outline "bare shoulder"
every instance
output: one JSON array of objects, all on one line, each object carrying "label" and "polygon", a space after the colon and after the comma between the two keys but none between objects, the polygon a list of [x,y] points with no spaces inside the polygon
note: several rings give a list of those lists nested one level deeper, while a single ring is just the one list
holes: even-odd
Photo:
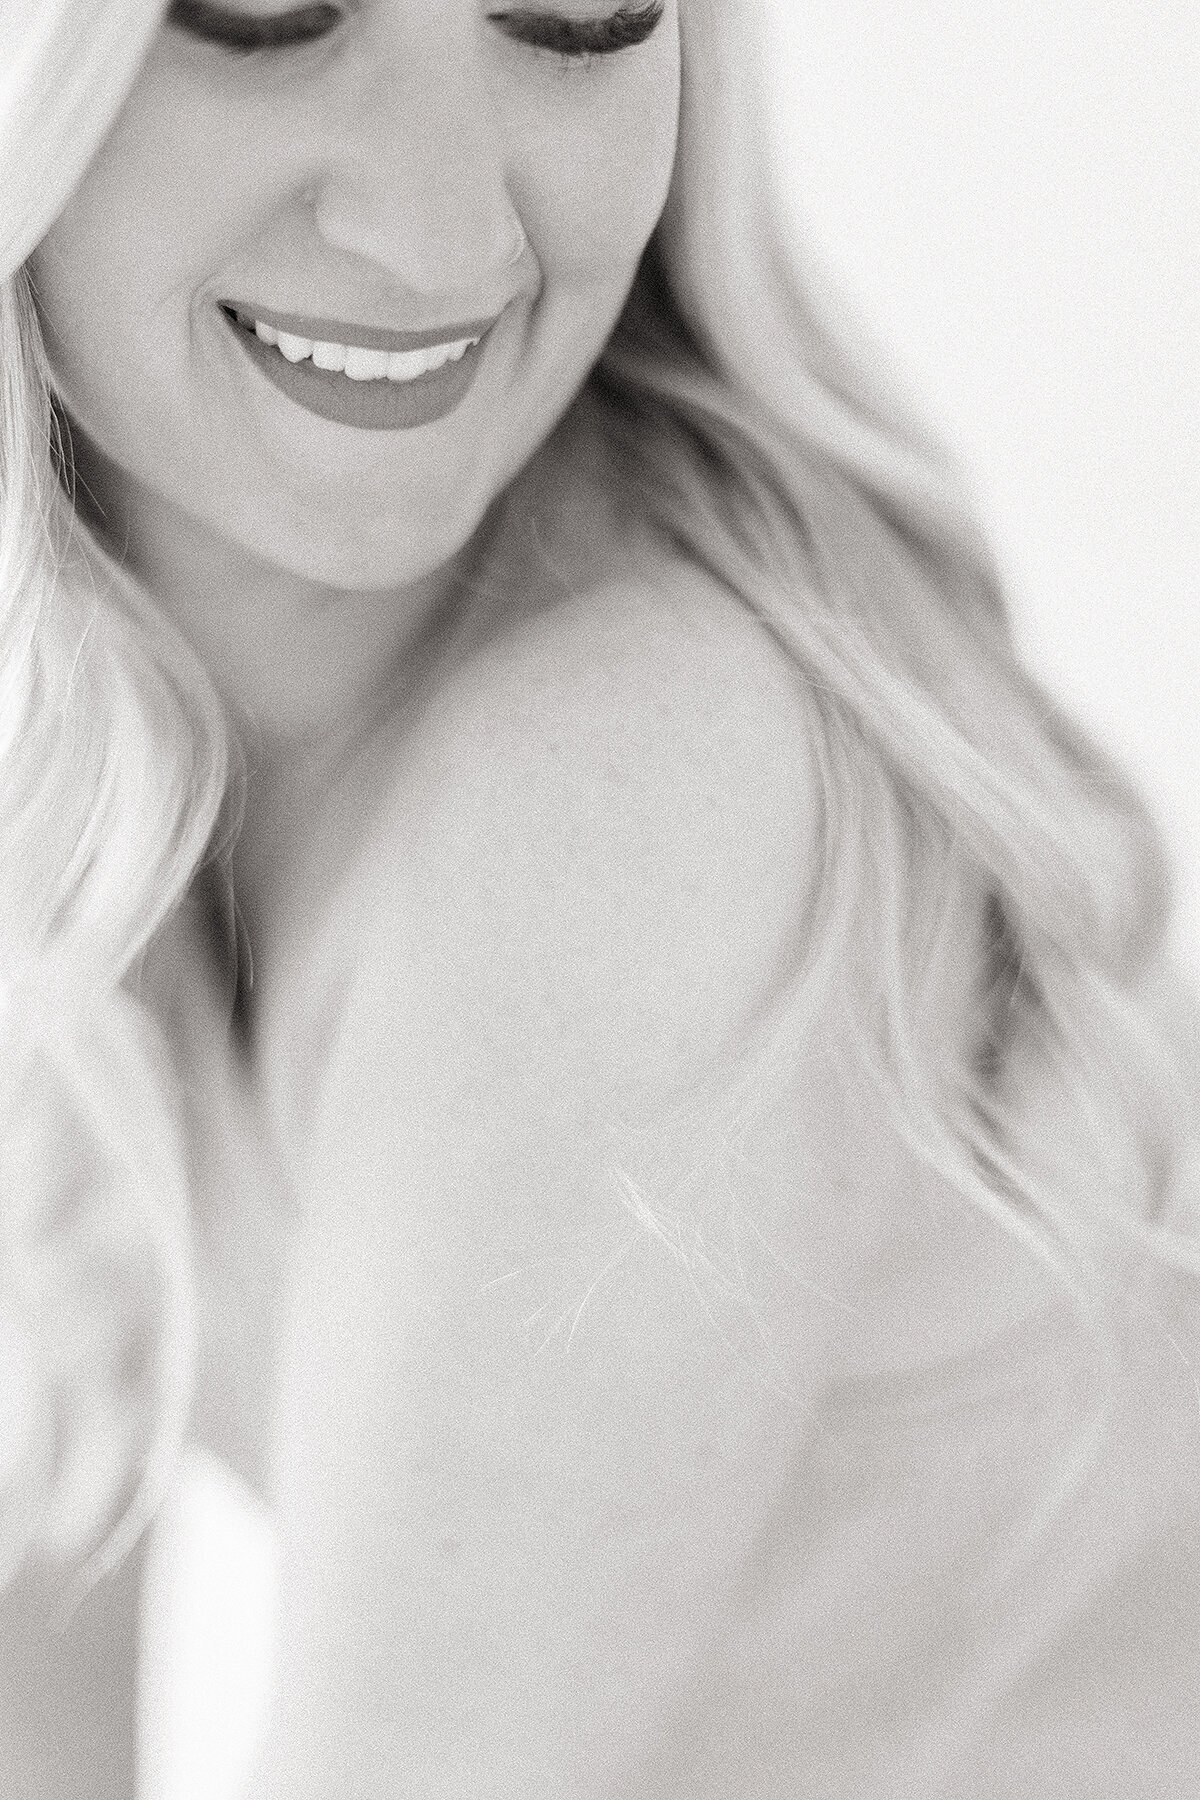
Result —
[{"label": "bare shoulder", "polygon": [[438,972],[444,1004],[464,1004],[463,1025],[505,1029],[527,1062],[547,1052],[559,1074],[570,1066],[619,1085],[634,1068],[672,1078],[689,1058],[715,1054],[799,955],[818,824],[818,799],[798,674],[743,604],[701,571],[661,555],[653,563],[530,616],[498,636],[438,686],[405,742],[368,848],[355,874],[341,954],[368,974],[378,995],[381,968],[398,968],[411,995],[414,959]]},{"label": "bare shoulder", "polygon": [[[980,1299],[967,1270],[960,1309],[924,1263],[879,1324],[877,1270],[906,1177],[877,1104],[849,1089],[823,1049],[771,1099],[770,1124],[710,1161],[689,1135],[677,1181],[671,1144],[658,1156],[656,1105],[736,1052],[741,1029],[802,953],[821,817],[802,689],[786,660],[737,600],[696,572],[676,563],[591,588],[506,630],[436,687],[400,745],[391,782],[332,936],[345,996],[307,1124],[301,1213],[279,1369],[281,1449],[272,1477],[285,1550],[277,1702],[262,1794],[461,1792],[463,1770],[482,1771],[495,1794],[650,1792],[658,1768],[682,1769],[662,1722],[706,1716],[735,1642],[775,1642],[762,1619],[788,1619],[787,1670],[797,1641],[818,1645],[843,1596],[809,1622],[770,1547],[795,1513],[794,1475],[812,1404],[910,1312],[960,1313],[976,1329]],[[646,1116],[645,1168],[622,1156],[613,1118]],[[864,1553],[868,1599],[880,1565]]]},{"label": "bare shoulder", "polygon": [[814,823],[802,707],[788,666],[731,597],[675,566],[641,581],[604,584],[513,626],[439,684],[408,734],[334,936],[345,996],[308,1119],[287,1331],[279,1361],[283,1448],[272,1477],[286,1556],[279,1700],[262,1791],[448,1794],[478,1770],[494,1793],[613,1793],[702,1674],[731,1578],[762,1530],[790,1456],[796,1408],[747,1374],[697,1306],[687,1274],[630,1217],[614,1177],[611,1114],[646,1107],[722,1053],[799,944]]},{"label": "bare shoulder", "polygon": [[750,829],[759,819],[799,823],[812,793],[805,794],[806,738],[799,675],[743,601],[702,569],[661,551],[651,559],[527,617],[494,640],[443,689],[428,723],[443,753],[456,733],[460,765],[496,758],[535,793],[564,785],[593,796],[612,795],[611,820],[639,815],[662,824],[685,801],[709,815],[711,826],[733,816]]}]

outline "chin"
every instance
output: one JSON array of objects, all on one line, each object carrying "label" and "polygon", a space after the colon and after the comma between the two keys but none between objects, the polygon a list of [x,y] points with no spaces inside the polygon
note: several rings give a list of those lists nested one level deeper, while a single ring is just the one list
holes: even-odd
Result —
[{"label": "chin", "polygon": [[285,545],[262,545],[262,557],[303,581],[350,592],[368,592],[409,586],[429,577],[459,554],[472,539],[487,507],[481,507],[445,520],[414,519],[407,529],[405,520],[389,519],[384,528],[348,530],[343,520],[338,529],[321,532],[318,528]]}]

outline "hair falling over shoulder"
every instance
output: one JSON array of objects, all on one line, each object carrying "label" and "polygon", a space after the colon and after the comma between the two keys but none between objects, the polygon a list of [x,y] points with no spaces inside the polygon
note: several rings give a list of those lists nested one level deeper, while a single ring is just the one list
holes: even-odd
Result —
[{"label": "hair falling over shoulder", "polygon": [[22,1371],[6,1398],[1,1574],[33,1549],[58,1560],[76,1557],[123,1508],[126,1523],[108,1547],[116,1556],[140,1527],[174,1440],[184,1431],[192,1331],[186,1162],[177,1136],[172,1078],[163,1046],[128,986],[144,951],[183,893],[208,845],[227,784],[227,739],[220,708],[201,670],[141,594],[103,556],[80,554],[32,296],[22,271],[0,286],[0,912],[4,924],[0,984],[0,1327],[7,1371]]},{"label": "hair falling over shoulder", "polygon": [[[1200,1271],[1194,1228],[1196,1025],[1190,998],[1163,960],[1170,873],[1145,807],[1115,766],[1071,723],[1015,655],[999,578],[950,462],[889,382],[874,348],[833,317],[783,220],[768,147],[765,0],[697,0],[686,8],[688,61],[680,158],[667,212],[595,383],[647,511],[672,538],[749,606],[793,662],[814,712],[825,791],[824,901],[805,967],[822,962],[825,934],[840,929],[879,946],[862,1045],[906,1135],[969,1202],[988,1212],[1061,1276],[1086,1310],[1113,1272],[1145,1254]],[[956,1101],[933,1095],[911,1046],[924,966],[956,870],[985,895],[987,990],[979,995],[982,1054],[958,1073]]]},{"label": "hair falling over shoulder", "polygon": [[[970,1205],[990,1214],[1063,1275],[1085,1303],[1104,1273],[1151,1254],[1200,1270],[1181,1195],[1193,1141],[1182,1048],[1162,1026],[1158,1001],[1166,887],[1163,858],[1143,809],[1114,770],[1060,714],[1014,656],[995,573],[946,460],[886,384],[875,355],[831,330],[774,211],[765,143],[765,32],[754,0],[683,0],[685,79],[680,159],[667,211],[592,387],[650,518],[746,603],[792,660],[814,708],[826,795],[823,888],[804,965],[780,1007],[799,1006],[807,979],[858,920],[879,949],[863,1043],[902,1130]],[[169,1055],[134,992],[138,962],[208,853],[231,775],[229,733],[208,679],[185,645],[73,519],[33,300],[22,267],[110,123],[163,8],[153,0],[56,0],[37,5],[0,92],[0,518],[0,1532],[0,1578],[33,1553],[76,1564],[100,1543],[114,1561],[146,1520],[187,1423],[193,1338],[188,1176]],[[935,1093],[910,1048],[924,965],[952,872],[967,869],[986,894],[993,982],[979,1002],[987,1053]],[[1080,1126],[1067,1158],[1039,1131],[1031,1098],[1005,1077],[1016,1041]]]},{"label": "hair falling over shoulder", "polygon": [[116,1561],[147,1518],[187,1419],[193,1332],[186,1160],[178,1137],[172,1076],[162,1044],[129,987],[140,957],[185,890],[209,842],[228,779],[224,717],[201,669],[148,601],[76,528],[26,259],[70,193],[126,93],[163,8],[154,0],[55,0],[7,17],[0,95],[0,834],[0,1580],[34,1557],[73,1568],[104,1539],[101,1561]]}]

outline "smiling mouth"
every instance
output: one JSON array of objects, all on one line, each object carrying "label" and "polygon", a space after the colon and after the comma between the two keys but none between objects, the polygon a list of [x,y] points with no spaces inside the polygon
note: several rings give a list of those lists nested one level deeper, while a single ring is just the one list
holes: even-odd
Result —
[{"label": "smiling mouth", "polygon": [[271,387],[295,405],[329,423],[366,431],[406,431],[434,424],[455,412],[472,390],[498,318],[458,323],[436,331],[406,332],[260,310],[255,302],[221,301],[217,308],[232,336]]},{"label": "smiling mouth", "polygon": [[[421,380],[459,361],[480,344],[489,326],[469,327],[469,334],[416,348],[396,349],[299,335],[239,308],[225,306],[222,310],[243,330],[275,350],[292,365],[309,362],[318,370],[344,375],[350,381],[406,384]],[[363,332],[378,338],[387,334]]]}]

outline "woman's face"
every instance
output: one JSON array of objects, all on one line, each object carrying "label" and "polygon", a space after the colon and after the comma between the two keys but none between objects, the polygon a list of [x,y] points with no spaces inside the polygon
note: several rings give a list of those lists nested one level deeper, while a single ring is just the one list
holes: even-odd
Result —
[{"label": "woman's face", "polygon": [[524,0],[343,0],[327,5],[261,0],[176,0],[110,136],[31,263],[56,383],[68,415],[116,472],[135,511],[163,502],[255,559],[316,582],[365,591],[421,578],[468,541],[489,505],[551,431],[604,346],[664,203],[675,156],[680,60],[676,0]]}]

